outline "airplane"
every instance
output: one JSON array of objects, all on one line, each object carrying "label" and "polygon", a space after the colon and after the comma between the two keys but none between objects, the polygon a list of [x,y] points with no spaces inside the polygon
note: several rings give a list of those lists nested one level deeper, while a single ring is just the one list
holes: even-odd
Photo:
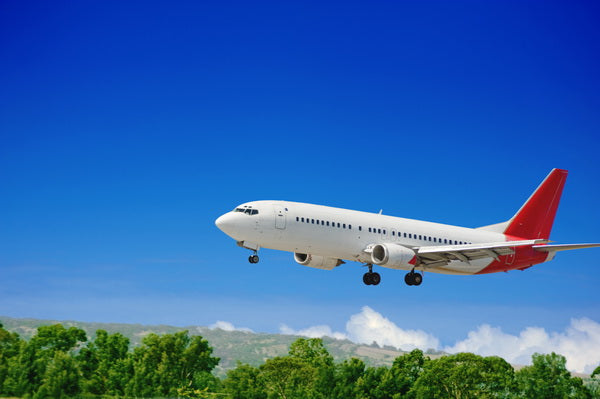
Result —
[{"label": "airplane", "polygon": [[249,263],[259,263],[258,250],[264,248],[293,252],[296,263],[319,269],[330,270],[349,261],[360,262],[369,268],[362,277],[365,285],[378,285],[381,280],[380,274],[372,270],[374,265],[406,271],[405,284],[418,287],[423,281],[423,272],[459,275],[469,275],[524,270],[534,265],[552,260],[558,251],[596,247],[600,244],[549,244],[550,233],[568,172],[561,169],[553,169],[515,215],[506,222],[475,228],[468,228],[389,216],[378,213],[371,213],[312,204],[274,200],[251,201],[240,205],[216,219],[215,225],[239,245],[254,252],[249,257]]}]

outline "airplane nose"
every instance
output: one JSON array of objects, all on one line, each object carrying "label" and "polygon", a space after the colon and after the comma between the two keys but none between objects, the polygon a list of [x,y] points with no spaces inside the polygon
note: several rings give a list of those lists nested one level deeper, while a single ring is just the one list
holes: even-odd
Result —
[{"label": "airplane nose", "polygon": [[215,224],[219,229],[227,234],[231,232],[233,230],[234,224],[233,215],[230,214],[232,213],[227,213],[223,215],[216,219]]}]

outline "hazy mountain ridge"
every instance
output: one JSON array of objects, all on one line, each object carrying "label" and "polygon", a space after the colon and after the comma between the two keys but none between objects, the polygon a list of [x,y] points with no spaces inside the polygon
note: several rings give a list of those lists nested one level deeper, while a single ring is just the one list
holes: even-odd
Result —
[{"label": "hazy mountain ridge", "polygon": [[[287,354],[290,344],[300,336],[277,334],[248,332],[239,330],[227,331],[221,329],[198,326],[179,327],[164,325],[153,325],[67,321],[34,319],[30,318],[15,318],[0,316],[0,320],[6,329],[17,333],[25,339],[30,339],[35,333],[39,326],[59,323],[66,327],[75,327],[83,329],[90,340],[94,338],[96,330],[103,329],[110,333],[119,332],[130,339],[132,348],[139,345],[144,337],[150,333],[165,334],[186,330],[192,335],[202,335],[214,349],[214,355],[221,359],[216,371],[221,375],[226,371],[235,367],[237,362],[247,363],[255,366],[263,363],[265,359]],[[373,366],[390,366],[395,358],[405,353],[389,346],[382,348],[375,344],[369,345],[360,345],[347,340],[339,340],[324,336],[323,341],[327,349],[337,362],[353,357],[358,358]],[[433,357],[437,357],[442,353],[429,353]]]}]

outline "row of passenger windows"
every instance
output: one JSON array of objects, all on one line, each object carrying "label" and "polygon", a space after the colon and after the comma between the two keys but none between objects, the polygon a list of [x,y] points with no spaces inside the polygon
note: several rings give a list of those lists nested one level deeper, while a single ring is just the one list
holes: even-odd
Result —
[{"label": "row of passenger windows", "polygon": [[[352,229],[352,225],[343,223],[326,221],[322,220],[308,218],[300,217],[296,217],[296,221],[298,222],[314,224],[320,225],[340,228],[347,229]],[[360,226],[358,230],[361,230]]]},{"label": "row of passenger windows", "polygon": [[[412,234],[414,233],[398,232],[392,230],[391,234],[393,238],[394,237],[402,237],[411,239],[415,239],[433,242],[438,243],[459,245],[472,244],[471,242],[465,242],[461,241],[422,235]],[[386,235],[387,233],[386,229],[377,228],[373,228],[369,227],[367,231],[374,233]]]},{"label": "row of passenger windows", "polygon": [[[391,235],[398,238],[402,237],[406,238],[443,244],[457,245],[472,244],[471,242],[466,242],[436,237],[413,234],[414,233],[398,232],[392,229]],[[352,229],[352,225],[343,223],[327,221],[316,219],[300,217],[296,217],[296,221],[299,222],[347,229]],[[368,227],[368,232],[373,233],[387,235],[387,230],[385,229]],[[358,226],[358,230],[362,232],[362,226]]]}]

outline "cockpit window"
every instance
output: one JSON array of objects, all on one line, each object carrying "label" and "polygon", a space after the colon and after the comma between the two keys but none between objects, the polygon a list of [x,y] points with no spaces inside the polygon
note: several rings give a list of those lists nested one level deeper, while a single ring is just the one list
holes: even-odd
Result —
[{"label": "cockpit window", "polygon": [[245,206],[243,207],[239,207],[234,209],[233,212],[239,212],[244,213],[250,215],[256,215],[260,212],[256,209],[252,209],[251,207]]}]

